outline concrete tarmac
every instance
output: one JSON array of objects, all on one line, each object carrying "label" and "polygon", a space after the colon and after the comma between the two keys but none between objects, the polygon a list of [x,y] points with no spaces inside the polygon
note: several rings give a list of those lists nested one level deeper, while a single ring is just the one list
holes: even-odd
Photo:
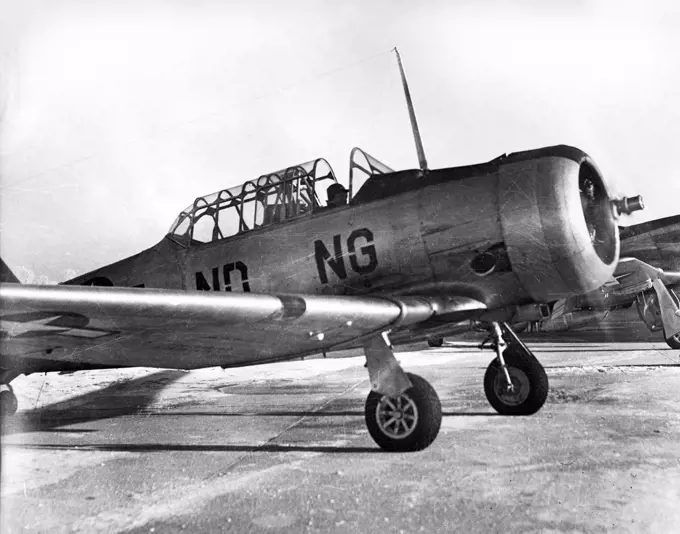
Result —
[{"label": "concrete tarmac", "polygon": [[572,533],[579,532],[679,532],[680,514],[680,353],[657,341],[618,342],[542,337],[528,337],[528,345],[547,368],[551,389],[547,403],[538,414],[527,417],[497,416],[484,397],[481,379],[493,353],[476,349],[472,340],[447,342],[440,350],[413,344],[397,355],[406,369],[427,378],[439,393],[444,411],[442,429],[435,443],[423,452],[403,454],[381,452],[365,429],[363,407],[369,386],[361,355],[335,359],[315,359],[230,370],[212,369],[190,372],[144,369],[115,370],[21,377],[14,382],[22,410],[3,424],[1,527],[2,533],[189,532],[386,532]]}]

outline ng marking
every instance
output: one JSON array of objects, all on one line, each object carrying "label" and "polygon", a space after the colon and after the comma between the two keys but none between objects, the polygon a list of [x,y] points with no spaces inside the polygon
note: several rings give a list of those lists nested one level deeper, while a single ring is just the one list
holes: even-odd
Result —
[{"label": "ng marking", "polygon": [[[378,262],[376,249],[373,243],[373,233],[367,228],[360,228],[352,232],[347,239],[346,244],[350,267],[355,272],[359,274],[369,274],[377,268]],[[314,242],[314,250],[317,269],[320,281],[324,284],[330,283],[326,269],[326,263],[341,281],[348,277],[342,246],[342,236],[336,233],[333,237],[333,256],[321,239]],[[365,244],[357,249],[358,240],[364,240]]]}]

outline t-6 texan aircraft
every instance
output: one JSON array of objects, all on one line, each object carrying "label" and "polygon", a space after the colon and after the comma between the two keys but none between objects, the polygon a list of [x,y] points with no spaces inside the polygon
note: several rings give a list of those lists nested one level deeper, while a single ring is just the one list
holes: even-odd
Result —
[{"label": "t-6 texan aircraft", "polygon": [[680,291],[680,214],[631,226],[620,228],[621,246],[620,259],[612,279],[593,292],[559,301],[554,304],[549,317],[530,324],[530,329],[540,331],[561,331],[602,321],[610,311],[635,304],[639,315],[650,331],[662,331],[667,344],[672,348],[680,349],[680,302],[677,295]]},{"label": "t-6 texan aircraft", "polygon": [[[394,171],[356,147],[350,155],[349,203],[338,203],[329,192],[342,189],[326,160],[319,159],[264,175],[255,180],[199,198],[179,214],[166,236],[150,249],[56,286],[23,286],[3,263],[1,301],[0,399],[3,413],[15,413],[18,404],[9,382],[22,373],[132,366],[190,369],[215,366],[234,367],[289,359],[363,346],[371,387],[364,410],[368,431],[381,448],[395,452],[425,449],[436,439],[441,423],[441,405],[436,393],[424,378],[402,371],[390,343],[428,336],[453,322],[476,320],[488,328],[496,355],[485,372],[484,391],[491,405],[502,415],[528,415],[540,410],[548,395],[548,380],[543,367],[507,324],[522,308],[592,291],[612,277],[619,255],[618,215],[643,208],[639,197],[613,200],[596,165],[583,151],[564,145],[506,155],[478,165],[434,170],[428,169],[401,60],[395,48],[420,165],[418,170]],[[324,190],[329,193],[328,205],[320,203]]]},{"label": "t-6 texan aircraft", "polygon": [[[404,372],[394,356],[391,342],[424,337],[444,324],[474,319],[488,326],[496,353],[484,376],[484,389],[491,406],[504,415],[529,415],[540,409],[548,394],[548,379],[542,366],[507,324],[519,307],[567,298],[597,289],[613,276],[619,257],[618,215],[642,207],[638,198],[613,200],[595,163],[581,150],[567,146],[555,146],[501,156],[487,163],[454,168],[394,171],[359,149],[352,150],[349,180],[351,199],[344,207],[322,207],[321,195],[338,180],[325,160],[319,159],[265,175],[238,186],[200,197],[179,214],[166,236],[149,249],[56,286],[20,285],[7,269],[0,290],[2,412],[13,413],[18,404],[9,382],[22,373],[137,366],[190,369],[215,366],[232,367],[297,358],[353,347],[364,347],[371,388],[365,407],[366,425],[377,444],[388,451],[422,450],[435,440],[441,424],[441,407],[436,393],[424,378]],[[584,204],[582,189],[590,185],[593,193]]]}]

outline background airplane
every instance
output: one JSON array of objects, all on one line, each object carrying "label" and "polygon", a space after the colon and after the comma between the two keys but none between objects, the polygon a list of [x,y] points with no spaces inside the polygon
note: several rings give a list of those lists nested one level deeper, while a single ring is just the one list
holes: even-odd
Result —
[{"label": "background airplane", "polygon": [[680,318],[678,294],[680,290],[680,214],[639,224],[620,228],[621,244],[621,257],[612,279],[595,291],[556,302],[547,318],[531,322],[528,327],[531,331],[561,331],[601,322],[610,311],[635,305],[640,318],[651,332],[662,331],[667,344],[672,348],[680,348]]},{"label": "background airplane", "polygon": [[[166,236],[154,247],[56,286],[28,286],[9,281],[0,286],[2,343],[0,359],[3,413],[15,412],[18,403],[9,382],[21,373],[129,366],[147,366],[189,369],[214,366],[230,367],[288,359],[355,346],[364,347],[372,390],[367,399],[364,417],[371,436],[384,449],[404,451],[426,448],[436,437],[441,423],[441,407],[435,391],[423,378],[402,371],[389,342],[415,338],[457,321],[475,319],[488,327],[496,354],[484,376],[484,390],[491,405],[502,414],[525,415],[539,411],[548,394],[548,381],[543,367],[506,324],[522,306],[563,299],[601,287],[613,275],[619,253],[617,214],[631,211],[632,199],[614,200],[594,162],[582,151],[565,145],[504,155],[486,163],[456,168],[393,171],[359,149],[352,151],[350,182],[354,194],[348,206],[330,209],[321,206],[322,191],[338,180],[323,158],[267,174],[255,180],[199,198],[179,214]],[[581,191],[586,182],[594,183],[594,194],[584,207]],[[594,227],[599,239],[590,238]]]},{"label": "background airplane", "polygon": [[[636,306],[639,317],[651,332],[661,331],[670,348],[680,348],[680,318],[678,294],[680,290],[680,214],[620,228],[621,248],[620,258],[612,278],[596,290],[547,304],[535,304],[519,308],[511,322],[515,331],[544,332],[559,332],[600,323],[614,310]],[[463,322],[428,337],[428,344],[433,347],[442,346],[444,336],[468,331],[474,328],[473,324]]]}]

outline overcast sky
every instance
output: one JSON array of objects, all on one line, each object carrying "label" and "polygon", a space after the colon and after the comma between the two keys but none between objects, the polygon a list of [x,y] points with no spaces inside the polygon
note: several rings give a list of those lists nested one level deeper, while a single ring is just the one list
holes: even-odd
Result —
[{"label": "overcast sky", "polygon": [[648,208],[626,222],[631,223],[677,214],[680,191],[680,12],[676,2],[566,1],[475,2],[469,1],[196,1],[0,1],[0,223],[0,254],[22,279],[60,281],[137,252],[159,242],[180,210],[200,196],[315,157],[326,157],[341,181],[346,181],[350,148],[360,146],[395,169],[418,167],[394,54],[390,50],[397,45],[404,61],[430,168],[479,163],[504,153],[565,143],[590,153],[616,192],[643,195]]}]

